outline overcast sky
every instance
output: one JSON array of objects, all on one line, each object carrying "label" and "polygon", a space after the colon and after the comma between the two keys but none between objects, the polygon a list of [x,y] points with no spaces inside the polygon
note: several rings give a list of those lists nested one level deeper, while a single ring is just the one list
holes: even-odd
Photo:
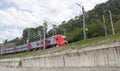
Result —
[{"label": "overcast sky", "polygon": [[47,19],[55,21],[57,24],[58,26],[62,21],[66,20],[66,21],[79,15],[80,13],[81,15],[81,8],[75,4],[78,3],[82,4],[85,8],[86,11],[93,9],[95,5],[99,3],[105,2],[108,0],[0,0],[0,43],[1,43],[6,39],[10,40],[16,37],[21,37],[22,35],[22,31],[26,28],[34,27],[38,27],[40,25],[44,25],[42,24],[44,19]]}]

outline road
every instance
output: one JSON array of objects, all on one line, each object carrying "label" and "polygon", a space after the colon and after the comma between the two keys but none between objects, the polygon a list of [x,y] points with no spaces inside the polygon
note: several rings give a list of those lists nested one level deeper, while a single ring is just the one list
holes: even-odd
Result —
[{"label": "road", "polygon": [[0,67],[0,71],[120,71],[120,67],[89,67],[75,68],[68,67],[64,68],[12,68],[8,67],[10,68],[6,67]]}]

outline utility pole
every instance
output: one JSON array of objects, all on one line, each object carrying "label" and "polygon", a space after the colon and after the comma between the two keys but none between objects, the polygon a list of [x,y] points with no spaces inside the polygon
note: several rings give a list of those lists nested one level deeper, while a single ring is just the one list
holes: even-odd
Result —
[{"label": "utility pole", "polygon": [[39,29],[38,34],[39,37],[40,35],[40,41],[41,39],[41,31]]},{"label": "utility pole", "polygon": [[115,34],[113,23],[111,12],[109,9],[109,13],[111,22],[112,32],[114,36]]},{"label": "utility pole", "polygon": [[47,25],[50,25],[54,28],[52,30],[53,36],[57,34],[56,30],[56,26],[57,26],[53,21],[47,18],[43,21],[47,23]]},{"label": "utility pole", "polygon": [[44,36],[43,45],[43,49],[47,48],[46,47],[45,44],[46,36],[46,32],[47,22],[42,23],[44,24]]},{"label": "utility pole", "polygon": [[54,29],[52,29],[53,37],[54,35]]},{"label": "utility pole", "polygon": [[2,56],[1,52],[2,54],[2,50],[1,49],[3,44],[0,44],[0,56]]},{"label": "utility pole", "polygon": [[82,7],[83,17],[83,28],[84,40],[87,39],[86,31],[85,18],[85,13],[84,6],[79,5],[81,4],[75,3],[79,6]]},{"label": "utility pole", "polygon": [[30,40],[30,30],[28,28],[28,37],[27,44]]},{"label": "utility pole", "polygon": [[107,36],[107,30],[105,20],[104,14],[103,16],[103,21],[105,33],[105,36]]},{"label": "utility pole", "polygon": [[56,26],[58,26],[53,24],[53,28],[55,35],[57,34],[56,30]]},{"label": "utility pole", "polygon": [[66,36],[66,29],[64,29],[64,36]]},{"label": "utility pole", "polygon": [[87,39],[86,33],[86,29],[85,20],[85,15],[84,6],[82,6],[83,16],[83,28],[84,36],[84,40]]}]

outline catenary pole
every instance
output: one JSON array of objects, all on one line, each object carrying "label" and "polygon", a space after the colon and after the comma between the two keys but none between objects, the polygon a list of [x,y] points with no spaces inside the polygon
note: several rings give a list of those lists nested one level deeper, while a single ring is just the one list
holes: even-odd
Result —
[{"label": "catenary pole", "polygon": [[106,37],[107,35],[107,29],[105,19],[104,14],[103,16],[103,22],[105,34]]},{"label": "catenary pole", "polygon": [[82,6],[78,3],[75,3],[80,7],[82,7],[83,17],[83,30],[84,40],[87,39],[86,31],[85,18],[85,13],[84,6]]},{"label": "catenary pole", "polygon": [[109,9],[109,13],[111,22],[112,32],[114,36],[115,34],[113,23],[111,12]]},{"label": "catenary pole", "polygon": [[30,40],[30,30],[28,28],[28,37],[27,44]]},{"label": "catenary pole", "polygon": [[46,32],[47,22],[42,23],[44,24],[44,38],[43,45],[43,49],[47,48],[46,47],[45,44],[46,36]]}]

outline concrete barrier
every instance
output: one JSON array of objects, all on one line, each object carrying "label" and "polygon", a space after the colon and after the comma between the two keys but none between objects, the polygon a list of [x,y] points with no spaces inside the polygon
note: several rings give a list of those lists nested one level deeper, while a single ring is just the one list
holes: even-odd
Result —
[{"label": "concrete barrier", "polygon": [[56,56],[50,56],[45,58],[45,67],[63,67],[64,65],[64,61],[63,56],[59,55],[54,55]]},{"label": "concrete barrier", "polygon": [[59,55],[61,54],[56,54],[52,55],[48,54],[50,55],[46,55],[34,57],[29,57],[22,59],[22,66],[25,67],[41,67],[39,68],[44,67],[63,67],[64,65],[64,61],[63,56]]},{"label": "concrete barrier", "polygon": [[[22,61],[22,67],[44,67],[45,65],[44,64],[45,58],[41,57],[29,57],[27,58],[23,58]],[[29,62],[29,63],[28,64],[28,62]]]},{"label": "concrete barrier", "polygon": [[68,67],[75,67],[90,66],[120,66],[120,47],[115,47],[111,48],[105,48],[93,50],[84,51],[76,52],[72,52],[64,55],[65,62],[65,66]]},{"label": "concrete barrier", "polygon": [[69,51],[61,53],[57,53],[45,55],[37,57],[33,57],[22,59],[22,66],[25,67],[40,67],[38,68],[45,67],[50,67],[48,68],[53,67],[88,67],[93,66],[91,67],[96,66],[119,66],[120,68],[120,44],[118,43],[113,43],[115,44],[105,45],[101,45],[93,47],[87,48],[80,50]]},{"label": "concrete barrier", "polygon": [[11,59],[4,59],[0,60],[0,66],[3,67],[16,67],[20,66],[20,63],[21,59],[19,58],[15,58]]},{"label": "concrete barrier", "polygon": [[19,67],[19,66],[31,68],[46,68],[63,67],[99,67],[104,66],[108,67],[115,66],[120,67],[120,43],[115,43],[113,44],[100,45],[96,46],[87,48],[85,48],[81,50],[76,50],[68,51],[57,53],[50,54],[39,56],[29,57],[18,59],[20,58],[16,59],[8,59],[0,60],[0,66],[5,66],[5,67],[9,66],[14,67]]}]

